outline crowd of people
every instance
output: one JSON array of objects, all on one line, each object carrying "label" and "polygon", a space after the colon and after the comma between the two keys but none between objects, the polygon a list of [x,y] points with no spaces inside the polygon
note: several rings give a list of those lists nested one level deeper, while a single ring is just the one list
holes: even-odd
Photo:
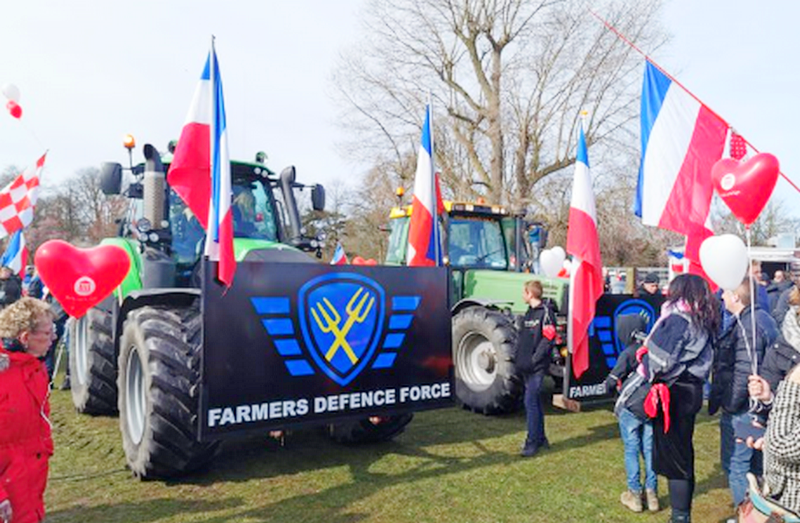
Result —
[{"label": "crowd of people", "polygon": [[[730,488],[733,508],[743,508],[754,487],[753,476],[764,479],[757,495],[765,495],[789,516],[800,511],[800,289],[789,276],[778,270],[770,283],[759,281],[760,265],[752,264],[750,273],[737,288],[713,293],[705,279],[688,273],[672,279],[659,317],[649,332],[641,315],[620,316],[615,333],[626,346],[605,382],[619,393],[614,409],[623,443],[626,487],[619,501],[633,512],[659,511],[658,475],[667,478],[672,523],[690,523],[695,481],[693,437],[696,417],[702,407],[707,383],[709,414],[720,412],[720,462]],[[53,369],[46,364],[66,318],[56,302],[38,299],[47,294],[34,274],[26,284],[7,267],[0,269],[0,466],[0,521],[22,523],[43,521],[48,461],[53,452],[48,400]],[[521,319],[516,364],[525,384],[526,436],[520,454],[530,458],[548,447],[541,393],[542,383],[556,339],[555,304],[544,297],[541,283],[532,279],[523,286],[523,298],[530,308]],[[647,275],[637,293],[659,293],[657,275]]]},{"label": "crowd of people", "polygon": [[[631,336],[631,331],[643,329],[643,325],[630,325],[624,318],[617,324],[617,336],[628,345],[606,382],[620,391],[616,407],[624,449],[627,487],[620,501],[632,511],[658,510],[658,504],[651,502],[657,489],[657,473],[669,480],[671,522],[690,522],[694,477],[692,436],[695,417],[702,405],[704,384],[709,382],[708,407],[710,415],[719,412],[720,438],[720,463],[728,481],[734,511],[743,508],[754,483],[750,478],[762,478],[767,495],[790,511],[800,512],[800,405],[797,401],[800,385],[800,299],[800,290],[784,272],[778,270],[771,282],[762,281],[760,264],[753,262],[750,273],[737,288],[712,294],[706,282],[697,276],[680,275],[671,282],[661,316],[645,340]],[[644,457],[645,479],[644,490],[640,482],[640,456]]]}]

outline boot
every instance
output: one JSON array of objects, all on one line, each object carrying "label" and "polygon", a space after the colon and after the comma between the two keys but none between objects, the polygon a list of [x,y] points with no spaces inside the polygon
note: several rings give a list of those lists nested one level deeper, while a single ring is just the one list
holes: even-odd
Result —
[{"label": "boot", "polygon": [[70,376],[66,375],[60,387],[60,390],[63,391],[70,390],[71,388]]},{"label": "boot", "polygon": [[526,441],[520,452],[520,457],[531,457],[537,454],[539,450],[538,446],[532,443]]},{"label": "boot", "polygon": [[621,503],[626,507],[631,510],[635,512],[642,512],[643,508],[642,501],[641,492],[635,492],[627,490],[621,494],[620,499]]},{"label": "boot", "polygon": [[659,511],[660,507],[659,508],[659,503],[658,496],[655,490],[650,489],[646,489],[645,494],[645,498],[648,511],[654,512]]},{"label": "boot", "polygon": [[691,516],[687,514],[676,514],[674,510],[668,523],[691,523]]}]

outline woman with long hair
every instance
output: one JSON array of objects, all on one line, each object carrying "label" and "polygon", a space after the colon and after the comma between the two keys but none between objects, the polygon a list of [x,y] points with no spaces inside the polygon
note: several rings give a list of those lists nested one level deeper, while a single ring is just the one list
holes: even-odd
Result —
[{"label": "woman with long hair", "polygon": [[670,284],[666,303],[662,306],[662,314],[646,342],[648,350],[645,361],[652,387],[648,400],[654,419],[653,433],[654,441],[654,470],[668,479],[672,523],[689,523],[691,519],[691,506],[695,482],[693,436],[696,416],[703,404],[703,387],[712,365],[714,334],[718,331],[719,315],[719,304],[705,280],[695,275],[683,274],[676,277]]}]

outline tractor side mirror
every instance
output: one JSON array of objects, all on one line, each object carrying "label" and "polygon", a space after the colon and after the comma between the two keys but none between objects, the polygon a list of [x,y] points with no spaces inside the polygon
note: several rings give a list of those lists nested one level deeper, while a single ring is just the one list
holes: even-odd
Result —
[{"label": "tractor side mirror", "polygon": [[105,195],[115,195],[120,194],[122,179],[122,166],[118,163],[105,162],[101,165],[100,172],[100,188]]},{"label": "tractor side mirror", "polygon": [[312,187],[311,195],[312,205],[313,210],[318,211],[323,211],[325,207],[325,191],[323,185],[317,184]]}]

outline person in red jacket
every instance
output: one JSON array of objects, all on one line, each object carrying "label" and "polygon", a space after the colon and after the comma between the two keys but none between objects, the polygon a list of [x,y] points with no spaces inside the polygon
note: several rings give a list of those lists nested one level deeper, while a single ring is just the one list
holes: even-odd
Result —
[{"label": "person in red jacket", "polygon": [[0,336],[2,340],[0,351],[0,523],[38,523],[44,520],[44,495],[48,472],[48,461],[53,452],[49,414],[49,383],[47,371],[41,359],[45,356],[55,336],[53,317],[47,304],[34,298],[24,297],[0,311]]}]

